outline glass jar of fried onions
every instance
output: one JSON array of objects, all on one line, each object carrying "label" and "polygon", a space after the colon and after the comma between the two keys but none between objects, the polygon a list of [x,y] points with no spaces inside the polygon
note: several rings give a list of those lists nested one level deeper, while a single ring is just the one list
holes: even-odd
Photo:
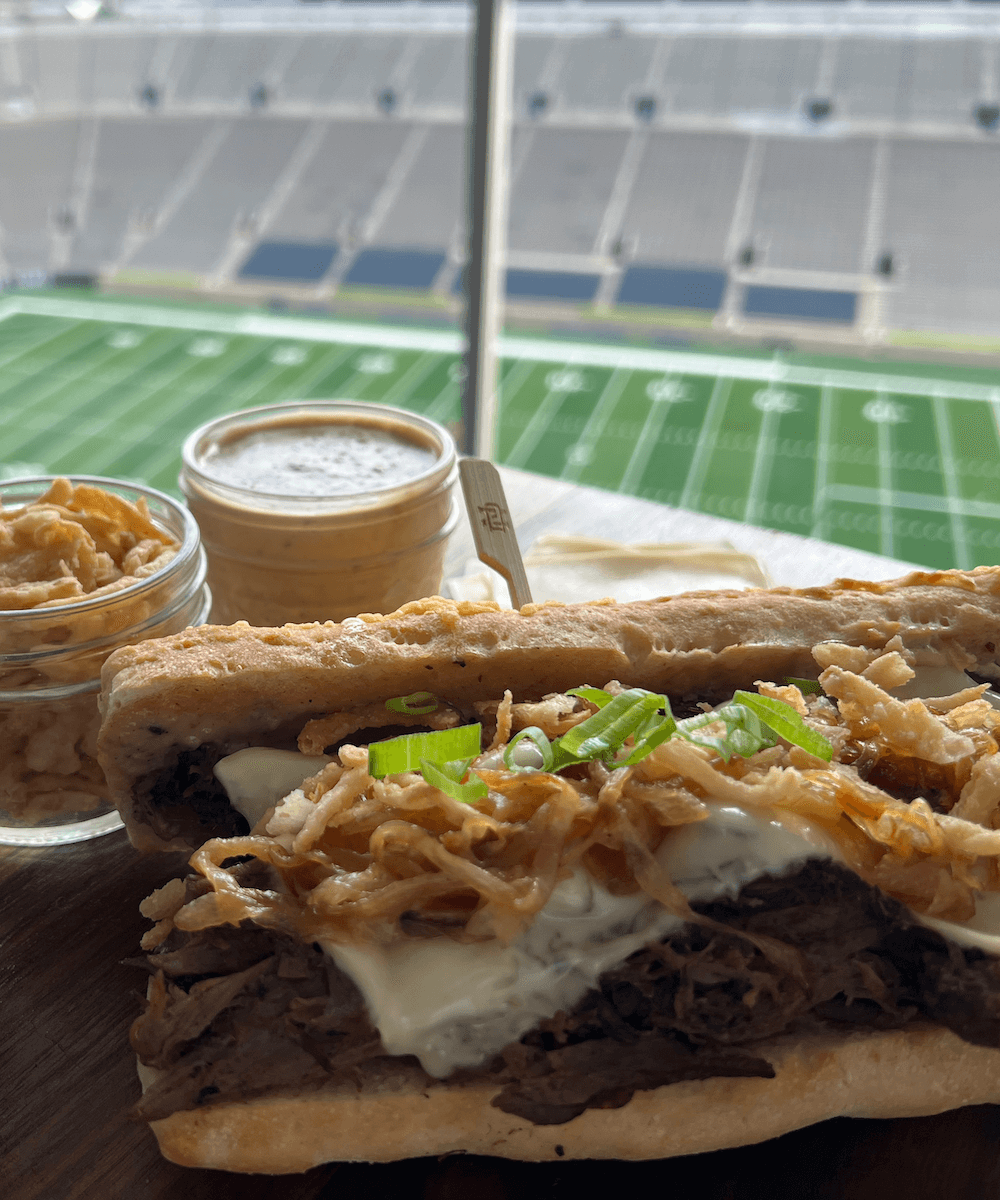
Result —
[{"label": "glass jar of fried onions", "polygon": [[121,827],[120,819],[109,803],[106,783],[96,758],[100,677],[104,661],[115,648],[205,622],[211,603],[197,524],[184,507],[158,491],[99,477],[80,476],[71,478],[37,477],[0,482],[0,845],[48,845],[86,840]]}]

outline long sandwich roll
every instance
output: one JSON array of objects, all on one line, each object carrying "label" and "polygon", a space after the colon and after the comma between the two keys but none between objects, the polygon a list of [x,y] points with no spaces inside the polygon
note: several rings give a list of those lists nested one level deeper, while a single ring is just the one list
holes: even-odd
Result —
[{"label": "long sandwich roll", "polygon": [[433,600],[337,626],[204,628],[117,652],[106,665],[101,760],[135,843],[144,849],[193,846],[192,872],[146,900],[148,1001],[131,1034],[145,1088],[138,1108],[173,1161],[240,1171],[290,1172],[331,1160],[371,1161],[461,1151],[537,1160],[564,1157],[656,1158],[754,1142],[833,1115],[919,1115],[1000,1098],[1000,719],[989,684],[1000,676],[1000,569],[918,574],[884,585],[843,581],[829,588],[698,594],[636,605],[532,606],[518,614]]}]

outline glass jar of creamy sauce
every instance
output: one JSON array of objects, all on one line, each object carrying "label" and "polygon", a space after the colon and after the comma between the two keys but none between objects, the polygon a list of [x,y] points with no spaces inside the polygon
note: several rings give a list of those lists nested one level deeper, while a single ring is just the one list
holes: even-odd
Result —
[{"label": "glass jar of creamy sauce", "polygon": [[446,541],[459,516],[453,488],[458,474],[455,444],[446,429],[423,417],[389,406],[333,400],[288,402],[239,412],[208,423],[189,435],[182,452],[181,488],[202,532],[214,602],[212,619],[220,624],[243,620],[257,626],[335,620],[366,612],[391,612],[406,602],[434,594],[440,589]]},{"label": "glass jar of creamy sauce", "polygon": [[33,477],[0,484],[0,844],[30,846],[82,841],[121,828],[120,816],[109,803],[107,785],[96,757],[101,669],[107,656],[117,647],[181,631],[206,621],[211,604],[197,526],[185,507],[158,491],[98,477]]}]

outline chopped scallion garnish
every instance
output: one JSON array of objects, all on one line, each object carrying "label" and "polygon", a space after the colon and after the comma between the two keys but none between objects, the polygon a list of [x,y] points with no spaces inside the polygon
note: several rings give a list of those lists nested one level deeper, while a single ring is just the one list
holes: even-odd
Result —
[{"label": "chopped scallion garnish", "polygon": [[[713,750],[728,762],[734,753],[747,758],[762,749],[776,744],[776,737],[757,717],[750,709],[740,704],[733,703],[678,722],[677,734],[686,740]],[[725,733],[722,737],[698,734],[696,730],[722,722],[725,727]]]},{"label": "chopped scallion garnish", "polygon": [[[532,726],[518,732],[503,750],[503,762],[511,772],[557,772],[572,765],[602,760],[613,766],[633,766],[674,735],[717,752],[727,763],[734,754],[748,758],[762,749],[776,745],[779,737],[824,761],[832,760],[832,745],[808,725],[789,703],[745,691],[736,691],[733,702],[679,721],[673,718],[667,696],[636,687],[612,696],[600,689],[582,688],[571,691],[597,706],[599,710],[552,743],[540,728]],[[426,781],[457,800],[472,803],[488,794],[486,782],[468,768],[481,749],[481,726],[476,724],[426,733],[414,733],[369,746],[369,772],[376,778],[408,771],[421,771]],[[427,692],[399,698],[395,711],[418,713],[435,709],[439,702]],[[541,766],[518,765],[515,750],[523,740],[532,744],[541,756]],[[726,732],[721,737],[699,731],[722,724]],[[418,706],[429,698],[435,702],[432,709]]]},{"label": "chopped scallion garnish", "polygon": [[[436,764],[426,759],[421,760],[420,769],[426,782],[453,798],[465,803],[473,803],[489,794],[487,785],[479,776],[468,770],[473,757],[469,757],[445,763]],[[466,782],[462,781],[468,771],[468,778]]]},{"label": "chopped scallion garnish", "polygon": [[613,697],[610,693],[602,689],[590,687],[581,687],[579,688],[571,689],[565,694],[582,698],[593,704],[600,709],[610,703]]},{"label": "chopped scallion garnish", "polygon": [[833,748],[827,739],[807,725],[793,707],[779,700],[753,693],[737,691],[734,696],[735,702],[752,710],[764,725],[786,741],[803,749],[815,757],[828,762],[832,760]]},{"label": "chopped scallion garnish", "polygon": [[481,751],[481,725],[476,724],[425,733],[414,733],[371,744],[369,748],[369,773],[376,778],[420,769],[421,760],[441,763],[477,756]]},{"label": "chopped scallion garnish", "polygon": [[[504,764],[510,770],[516,773],[539,770],[548,771],[553,770],[554,756],[552,744],[546,734],[538,726],[530,726],[518,732],[508,744],[503,754]],[[539,752],[542,762],[540,766],[517,765],[513,751],[522,740],[530,741]]]},{"label": "chopped scallion garnish", "polygon": [[602,759],[611,760],[628,738],[641,728],[645,729],[650,718],[661,709],[670,710],[665,696],[649,692],[644,689],[629,689],[614,697],[597,712],[563,735],[553,746],[555,762],[553,769],[557,770],[569,765]]},{"label": "chopped scallion garnish", "polygon": [[391,711],[412,715],[421,715],[435,712],[439,707],[439,701],[433,694],[425,691],[419,691],[408,695],[393,698],[385,701],[385,707]]}]

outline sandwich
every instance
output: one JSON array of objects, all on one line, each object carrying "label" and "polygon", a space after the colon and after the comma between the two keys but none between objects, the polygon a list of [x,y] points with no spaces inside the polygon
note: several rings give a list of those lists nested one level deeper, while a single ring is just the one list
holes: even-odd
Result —
[{"label": "sandwich", "polygon": [[461,1151],[538,1161],[565,1157],[658,1158],[756,1142],[829,1117],[923,1115],[1000,1099],[1000,716],[991,684],[1000,679],[1000,569],[918,573],[888,583],[839,582],[826,588],[693,594],[640,604],[537,605],[515,612],[432,599],[335,625],[205,627],[115,652],[105,667],[100,759],[134,844],[143,850],[192,849],[191,870],[145,900],[147,999],[131,1033],[144,1091],[137,1108],[173,1162],[245,1172],[291,1173],[333,1160],[376,1161]]}]

